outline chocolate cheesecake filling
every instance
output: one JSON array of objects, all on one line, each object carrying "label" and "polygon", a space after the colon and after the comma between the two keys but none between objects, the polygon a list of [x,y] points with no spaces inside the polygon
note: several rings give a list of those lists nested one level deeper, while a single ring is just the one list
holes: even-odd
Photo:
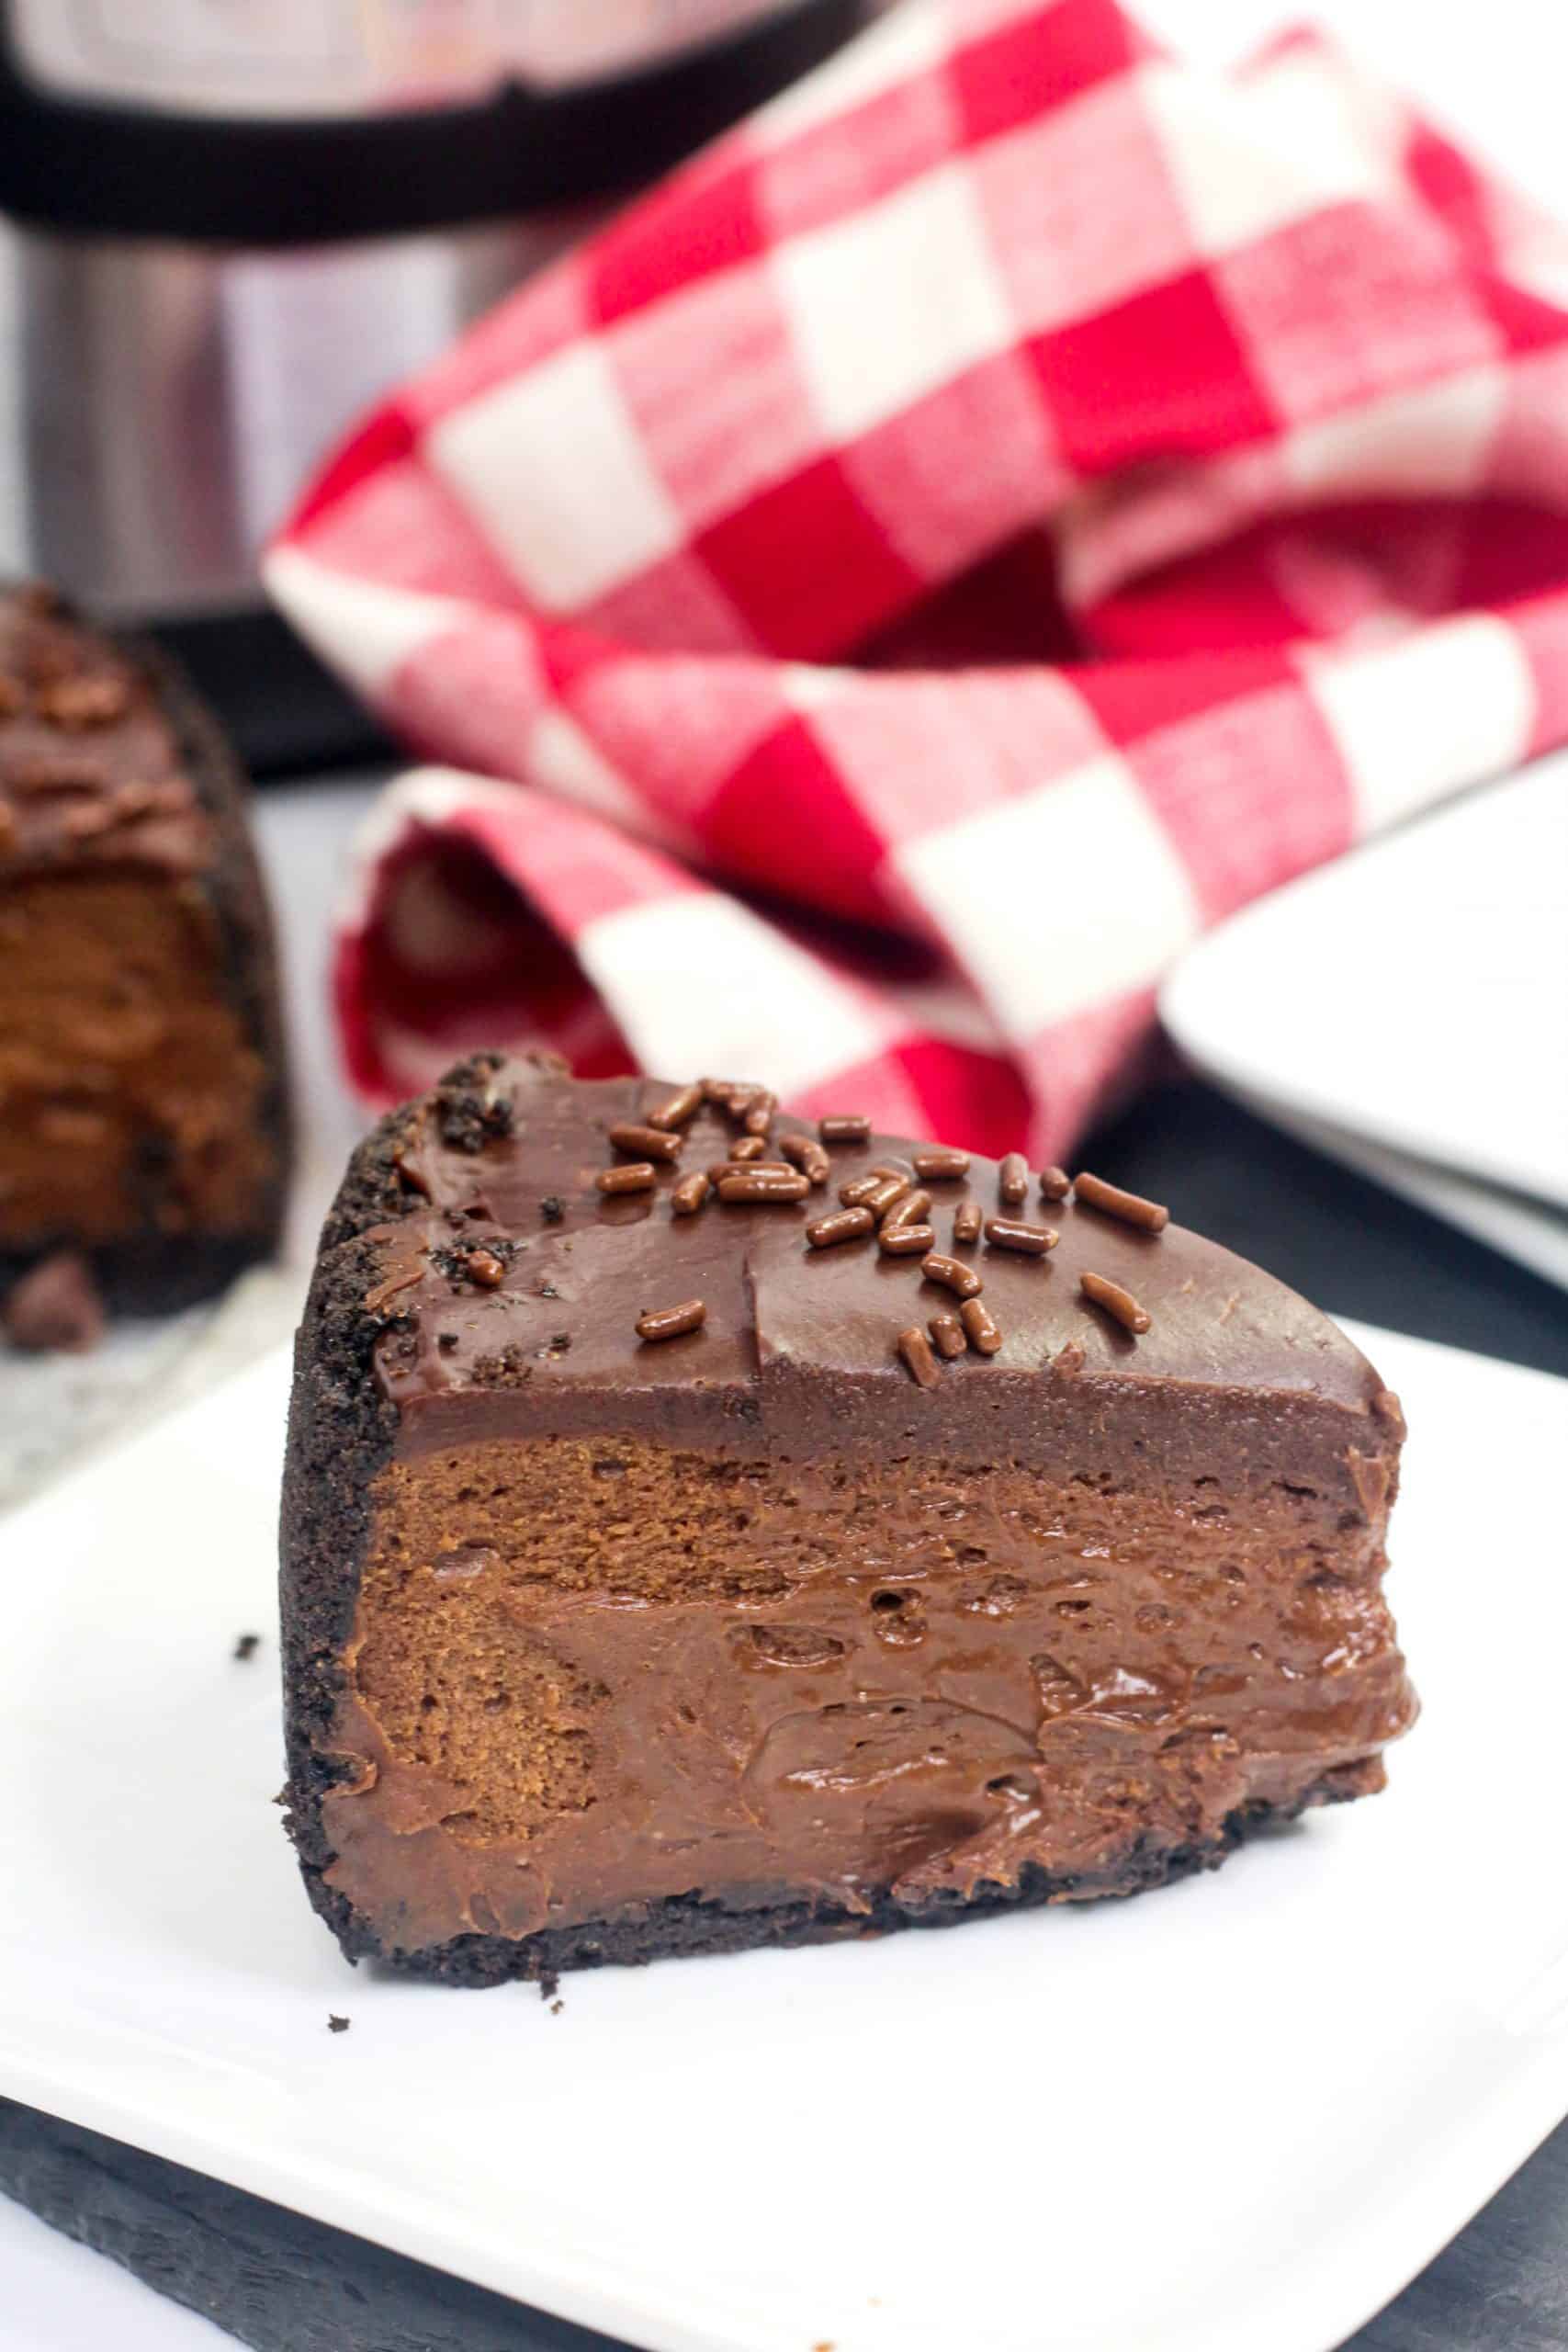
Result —
[{"label": "chocolate cheesecake filling", "polygon": [[803,1888],[853,1915],[884,1893],[914,1909],[1017,1881],[1026,1863],[1059,1881],[1063,1894],[1103,1893],[1139,1846],[1178,1851],[1213,1845],[1235,1813],[1382,1786],[1379,1748],[1411,1721],[1413,1701],[1379,1586],[1382,1553],[1364,1521],[1342,1531],[1315,1500],[1280,1487],[1236,1516],[1200,1480],[1183,1496],[1106,1492],[1098,1479],[1055,1485],[1020,1464],[908,1455],[820,1464],[676,1453],[625,1439],[491,1440],[391,1464],[379,1483],[338,1734],[355,1775],[323,1807],[337,1857],[327,1877],[398,1944],[415,1949],[467,1931],[522,1936],[699,1891],[738,1908]]},{"label": "chocolate cheesecake filling", "polygon": [[[1416,1711],[1381,1587],[1402,1422],[1374,1371],[1331,1323],[1271,1279],[1109,1185],[1065,1197],[1055,1170],[1023,1202],[1018,1169],[922,1150],[851,1123],[827,1150],[768,1105],[739,1114],[636,1079],[578,1085],[548,1062],[479,1057],[362,1148],[333,1216],[301,1345],[284,1518],[293,1824],[312,1893],[352,1953],[368,1951],[467,1983],[584,1962],[930,1921],[995,1904],[1122,1894],[1221,1859],[1247,1822],[1382,1787],[1382,1751]],[[845,1193],[930,1227],[925,1256],[882,1248],[871,1226],[813,1243]],[[682,1111],[678,1150],[654,1150],[665,1098]],[[1089,1276],[1136,1304],[1137,1325],[1099,1296]]]},{"label": "chocolate cheesecake filling", "polygon": [[220,943],[211,907],[187,880],[103,871],[31,876],[13,882],[0,908],[0,1250],[41,1250],[62,1238],[90,1245],[113,1242],[152,1223],[171,1235],[195,1227],[243,1233],[256,1222],[276,1177],[276,1152],[264,1138],[262,1111],[270,1076],[223,988]]}]

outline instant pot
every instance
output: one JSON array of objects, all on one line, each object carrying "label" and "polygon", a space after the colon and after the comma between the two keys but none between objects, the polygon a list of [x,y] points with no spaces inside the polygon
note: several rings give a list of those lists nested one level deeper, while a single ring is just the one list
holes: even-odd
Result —
[{"label": "instant pot", "polygon": [[[447,345],[465,322],[666,168],[829,54],[869,11],[861,0],[0,0],[0,209],[14,221],[16,416],[23,515],[11,562],[60,582],[100,614],[167,628],[262,767],[342,751],[321,729],[354,725],[299,649],[266,640],[255,578],[255,553],[318,457],[373,398]],[[277,661],[287,661],[292,691],[277,693]]]}]

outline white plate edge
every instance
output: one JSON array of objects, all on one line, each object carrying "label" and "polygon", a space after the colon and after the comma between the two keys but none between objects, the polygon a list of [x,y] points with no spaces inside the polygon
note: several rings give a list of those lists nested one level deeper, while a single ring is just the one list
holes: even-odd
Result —
[{"label": "white plate edge", "polygon": [[[1474,807],[1493,796],[1521,787],[1534,774],[1533,767],[1490,780],[1287,881],[1233,911],[1190,946],[1167,976],[1158,991],[1158,1016],[1170,1037],[1195,1066],[1224,1080],[1230,1091],[1282,1102],[1277,1071],[1246,1053],[1217,1044],[1204,1009],[1237,952],[1247,956],[1256,933],[1270,928],[1281,905],[1292,912],[1304,898],[1332,894],[1348,870],[1396,858],[1405,841],[1432,828],[1472,820]],[[1551,1206],[1568,1209],[1568,1177],[1533,1168],[1522,1178],[1518,1166],[1487,1148],[1484,1135],[1475,1136],[1463,1161],[1451,1160],[1425,1136],[1393,1116],[1373,1130],[1347,1116],[1346,1104],[1308,1081],[1295,1086],[1287,1106],[1314,1120],[1423,1161],[1540,1198]]]}]

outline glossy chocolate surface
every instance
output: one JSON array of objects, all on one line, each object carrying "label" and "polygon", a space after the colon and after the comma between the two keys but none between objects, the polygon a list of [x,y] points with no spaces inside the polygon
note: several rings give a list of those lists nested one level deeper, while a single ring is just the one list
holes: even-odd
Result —
[{"label": "glossy chocolate surface", "polygon": [[[490,1082],[506,1127],[472,1152],[443,1142],[437,1109],[420,1109],[400,1154],[406,1213],[378,1229],[385,1259],[378,1308],[393,1326],[378,1349],[378,1374],[400,1416],[399,1452],[489,1433],[615,1427],[789,1451],[796,1441],[884,1445],[895,1431],[970,1451],[981,1428],[1020,1459],[1060,1467],[1064,1432],[1092,1418],[1107,1442],[1130,1408],[1202,1423],[1237,1391],[1275,1400],[1299,1445],[1311,1429],[1330,1476],[1350,1484],[1348,1454],[1386,1455],[1391,1436],[1370,1411],[1381,1380],[1329,1319],[1257,1268],[1174,1224],[1156,1236],[1071,1201],[1051,1207],[1060,1243],[1040,1259],[976,1242],[953,1251],[978,1272],[1003,1343],[992,1359],[962,1358],[933,1392],[919,1392],[894,1351],[898,1330],[954,1306],[952,1292],[921,1277],[919,1261],[883,1256],[870,1238],[812,1250],[804,1228],[838,1204],[838,1187],[883,1162],[908,1165],[911,1143],[883,1138],[831,1150],[832,1178],[798,1203],[707,1203],[694,1216],[674,1216],[669,1195],[684,1172],[721,1161],[734,1125],[708,1108],[685,1131],[685,1149],[644,1193],[606,1199],[594,1180],[615,1159],[607,1129],[656,1105],[671,1090],[637,1078],[581,1084],[543,1065],[514,1061]],[[976,1159],[964,1180],[934,1187],[931,1215],[942,1250],[951,1252],[953,1210],[971,1198],[989,1216],[998,1208],[996,1165]],[[1079,1295],[1086,1269],[1122,1284],[1150,1314],[1151,1329],[1136,1339]],[[706,1304],[703,1330],[654,1348],[637,1340],[637,1314],[694,1297]],[[461,1253],[494,1243],[507,1260],[501,1285],[484,1289],[464,1276]],[[1264,1468],[1269,1440],[1258,1427],[1230,1431],[1229,1456],[1256,1444]],[[1051,1370],[1065,1346],[1083,1355],[1076,1374]],[[780,1114],[774,1134],[807,1125]]]},{"label": "glossy chocolate surface", "polygon": [[47,588],[0,589],[0,873],[133,863],[184,876],[199,873],[212,855],[212,827],[186,771],[184,755],[152,682],[124,650],[74,619]]}]

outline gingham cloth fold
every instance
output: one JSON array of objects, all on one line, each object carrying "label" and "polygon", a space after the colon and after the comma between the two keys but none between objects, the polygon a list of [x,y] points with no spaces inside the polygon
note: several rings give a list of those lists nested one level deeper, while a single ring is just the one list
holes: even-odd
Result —
[{"label": "gingham cloth fold", "polygon": [[267,557],[271,591],[309,639],[430,763],[389,786],[366,838],[338,944],[337,1002],[352,1075],[372,1098],[412,1091],[460,1044],[547,1036],[584,1069],[723,1069],[768,1081],[798,1108],[864,1107],[888,1126],[1058,1158],[1149,1039],[1159,976],[1208,923],[1381,827],[1568,736],[1568,242],[1389,95],[1304,34],[1227,76],[1174,62],[1109,0],[908,0],[874,28],[494,313],[380,409],[327,467]]}]

